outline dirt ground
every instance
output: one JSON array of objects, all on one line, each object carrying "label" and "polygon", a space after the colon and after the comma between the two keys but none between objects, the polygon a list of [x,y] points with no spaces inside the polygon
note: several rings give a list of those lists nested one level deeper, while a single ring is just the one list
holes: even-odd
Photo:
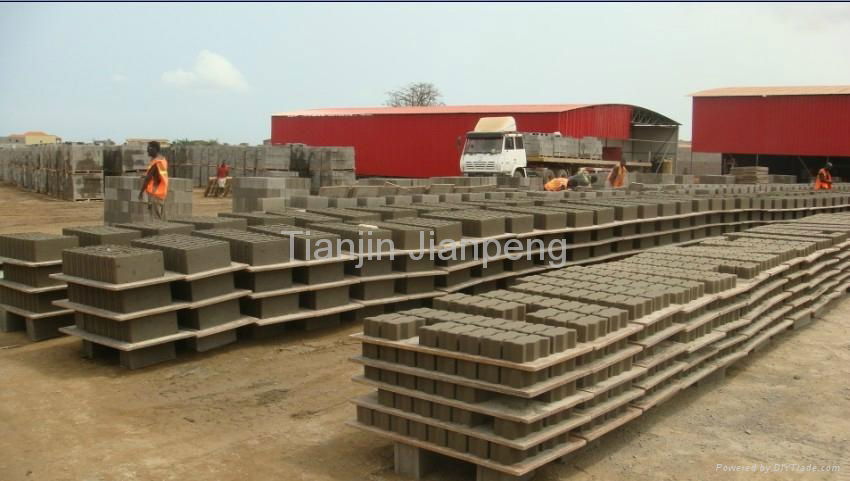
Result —
[{"label": "dirt ground", "polygon": [[[21,333],[0,333],[0,480],[83,480],[87,481],[192,480],[402,480],[392,470],[392,444],[344,425],[355,413],[347,400],[370,390],[349,381],[359,368],[346,360],[358,352],[358,345],[347,337],[360,329],[352,324],[311,333],[296,332],[274,340],[246,341],[207,354],[183,353],[177,361],[131,373],[109,363],[80,358],[80,341],[68,337],[33,344]],[[802,330],[787,332],[775,344],[735,365],[724,380],[689,389],[575,455],[567,463],[545,466],[535,479],[542,481],[567,480],[850,479],[850,298]],[[1,186],[0,195],[5,210],[0,220],[0,232],[31,230],[57,232],[62,226],[99,223],[101,203],[65,203]],[[760,464],[839,465],[840,472],[756,474],[718,471],[716,467]],[[463,463],[447,462],[425,479],[456,481],[473,479],[473,472]],[[195,212],[213,212],[226,209],[230,201],[206,200]]]}]

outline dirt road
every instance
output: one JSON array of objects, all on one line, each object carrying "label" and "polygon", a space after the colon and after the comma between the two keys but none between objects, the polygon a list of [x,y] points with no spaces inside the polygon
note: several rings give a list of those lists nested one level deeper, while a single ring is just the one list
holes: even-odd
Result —
[{"label": "dirt road", "polygon": [[[402,480],[392,472],[391,443],[343,425],[355,415],[348,399],[369,390],[350,381],[359,368],[345,360],[358,352],[358,345],[347,338],[360,327],[352,324],[312,333],[295,332],[274,340],[247,341],[207,354],[182,353],[178,361],[132,373],[104,362],[81,359],[78,340],[66,338],[31,344],[22,333],[0,333],[0,480],[83,480],[88,481],[193,480]],[[722,382],[692,388],[574,456],[569,463],[546,466],[536,479],[543,481],[566,480],[849,479],[850,468],[850,300],[846,300],[825,317],[798,331],[789,331],[776,344],[737,365]],[[98,204],[62,203],[3,187],[0,192],[6,210],[0,222],[0,233],[27,230],[57,231],[63,226],[99,222]],[[776,473],[759,475],[717,471],[717,465],[748,465],[786,463],[841,466],[840,473]],[[448,463],[426,479],[456,481],[473,479],[472,471],[463,463]],[[230,201],[215,200],[195,211],[210,212]]]}]

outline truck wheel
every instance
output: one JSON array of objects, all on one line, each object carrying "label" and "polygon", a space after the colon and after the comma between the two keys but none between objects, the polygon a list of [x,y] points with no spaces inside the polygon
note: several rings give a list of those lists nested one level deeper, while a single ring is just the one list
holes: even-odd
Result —
[{"label": "truck wheel", "polygon": [[568,178],[569,176],[568,172],[564,169],[558,169],[557,172],[557,177],[562,178]]},{"label": "truck wheel", "polygon": [[526,177],[526,175],[524,169],[519,168],[515,170],[513,174],[513,177],[518,178],[522,178]]},{"label": "truck wheel", "polygon": [[547,168],[547,169],[544,170],[544,178],[545,178],[547,182],[553,179],[554,178],[554,174],[552,170]]}]

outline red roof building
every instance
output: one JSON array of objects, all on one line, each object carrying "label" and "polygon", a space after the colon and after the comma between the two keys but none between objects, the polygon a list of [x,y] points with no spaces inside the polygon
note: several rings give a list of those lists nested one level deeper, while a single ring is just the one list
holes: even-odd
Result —
[{"label": "red roof building", "polygon": [[712,89],[693,94],[693,152],[707,152],[722,153],[727,165],[766,165],[771,167],[771,173],[797,175],[806,178],[805,171],[815,171],[828,159],[847,170],[850,166],[850,155],[850,86],[814,86],[810,87],[741,87]]},{"label": "red roof building", "polygon": [[355,146],[357,175],[412,177],[460,175],[459,160],[466,133],[473,130],[480,117],[513,115],[521,132],[555,132],[574,137],[594,136],[602,138],[609,158],[646,161],[650,157],[661,155],[675,158],[679,124],[664,116],[644,108],[621,104],[559,104],[555,105],[482,105],[466,106],[343,108],[304,110],[272,115],[271,143],[275,144],[298,143],[319,146]]}]

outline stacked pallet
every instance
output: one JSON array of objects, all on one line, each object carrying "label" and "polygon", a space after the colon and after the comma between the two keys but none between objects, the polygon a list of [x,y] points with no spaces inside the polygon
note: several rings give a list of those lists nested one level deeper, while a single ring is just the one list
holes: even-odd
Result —
[{"label": "stacked pallet", "polygon": [[248,289],[236,289],[235,277],[240,275],[247,265],[231,262],[230,245],[223,241],[179,234],[166,234],[132,241],[132,245],[136,247],[157,250],[163,253],[165,269],[184,275],[181,279],[172,282],[171,289],[174,301],[187,303],[177,312],[178,324],[181,330],[190,332],[195,335],[185,340],[192,351],[203,352],[236,342],[238,328],[253,323],[255,319],[240,312],[240,301],[252,292]]},{"label": "stacked pallet", "polygon": [[66,284],[60,280],[53,279],[50,275],[61,271],[62,250],[77,246],[77,239],[71,236],[36,233],[21,233],[0,236],[0,256],[3,262],[3,277],[0,281],[0,306],[6,313],[2,329],[5,332],[25,329],[31,340],[38,341],[58,336],[60,327],[73,324],[73,316],[71,311],[54,305],[52,301],[66,299]]},{"label": "stacked pallet", "polygon": [[245,212],[268,211],[283,209],[287,206],[287,200],[294,196],[304,196],[310,194],[310,179],[298,177],[280,177],[276,178],[266,177],[240,177],[232,179],[232,211],[241,213]]},{"label": "stacked pallet", "polygon": [[435,299],[433,309],[421,308],[364,319],[364,333],[353,336],[363,343],[362,355],[352,359],[365,369],[354,381],[376,388],[376,392],[354,399],[358,419],[352,425],[395,442],[395,471],[419,478],[432,464],[434,452],[475,464],[478,480],[529,479],[537,468],[567,455],[632,420],[690,386],[754,352],[785,330],[802,327],[850,288],[850,215],[834,214],[774,225],[771,229],[708,240],[693,247],[665,247],[622,260],[587,267],[573,266],[523,278],[509,288],[478,295],[452,294]]},{"label": "stacked pallet", "polygon": [[176,358],[176,341],[193,337],[193,333],[180,331],[178,324],[177,311],[185,306],[185,302],[173,302],[170,283],[182,277],[178,274],[165,271],[163,252],[133,247],[108,245],[83,247],[65,250],[62,255],[63,261],[62,273],[52,276],[68,284],[68,301],[55,301],[58,306],[74,311],[75,325],[60,329],[64,333],[82,338],[84,355],[91,358],[117,354],[121,365],[132,370]]},{"label": "stacked pallet", "polygon": [[730,171],[730,175],[735,176],[735,184],[766,184],[770,182],[769,169],[767,166],[760,167],[758,166],[748,166],[744,167],[732,167]]},{"label": "stacked pallet", "polygon": [[[104,203],[104,223],[109,224],[147,222],[154,220],[146,198],[139,199],[142,182],[142,178],[137,176],[111,176],[105,178]],[[182,216],[190,216],[192,212],[192,182],[186,179],[170,178],[164,212],[166,219]]]},{"label": "stacked pallet", "polygon": [[77,237],[79,247],[108,244],[115,245],[122,245],[129,246],[132,241],[143,236],[140,230],[117,227],[96,225],[94,226],[85,226],[65,228],[62,231],[63,235]]},{"label": "stacked pallet", "polygon": [[311,180],[311,192],[315,194],[323,186],[350,186],[355,184],[356,180],[354,171],[355,163],[355,153],[353,147],[310,147],[302,164],[298,158],[294,159],[299,170],[306,173]]},{"label": "stacked pallet", "polygon": [[103,198],[103,147],[87,145],[52,144],[48,145],[18,146],[12,149],[6,148],[0,150],[0,179],[14,184],[22,188],[66,200],[99,200]]},{"label": "stacked pallet", "polygon": [[[147,153],[147,146],[137,146],[125,145],[123,146],[114,146],[103,148],[103,169],[106,176],[140,176],[145,173],[149,165],[150,158]],[[165,155],[168,157],[166,149]]]},{"label": "stacked pallet", "polygon": [[[264,336],[278,333],[285,329],[287,324],[298,321],[304,329],[312,329],[339,324],[341,313],[353,310],[361,306],[350,302],[349,286],[357,281],[344,276],[344,262],[352,258],[335,253],[338,236],[323,232],[303,233],[303,229],[293,226],[278,225],[274,226],[255,226],[248,232],[229,230],[196,231],[195,235],[228,241],[231,246],[231,253],[235,259],[248,265],[244,277],[237,280],[237,285],[253,291],[243,301],[241,311],[257,319],[251,334],[255,336]],[[324,257],[316,252],[326,248]]]}]

